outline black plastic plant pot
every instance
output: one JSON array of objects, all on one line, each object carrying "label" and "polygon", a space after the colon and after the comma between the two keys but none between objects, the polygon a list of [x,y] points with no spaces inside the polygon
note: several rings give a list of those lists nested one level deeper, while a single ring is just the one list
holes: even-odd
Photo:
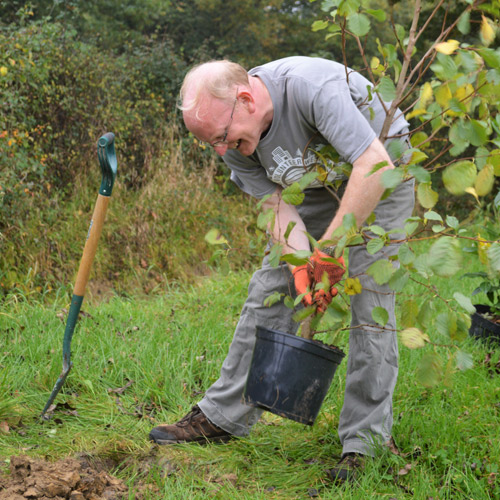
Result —
[{"label": "black plastic plant pot", "polygon": [[336,370],[345,355],[340,349],[279,331],[257,326],[256,342],[243,398],[245,404],[263,409],[292,420],[309,425],[313,425],[330,386]]},{"label": "black plastic plant pot", "polygon": [[471,336],[484,341],[491,341],[500,344],[500,325],[484,317],[491,313],[489,305],[475,305],[476,311],[471,317],[471,326],[468,332]]}]

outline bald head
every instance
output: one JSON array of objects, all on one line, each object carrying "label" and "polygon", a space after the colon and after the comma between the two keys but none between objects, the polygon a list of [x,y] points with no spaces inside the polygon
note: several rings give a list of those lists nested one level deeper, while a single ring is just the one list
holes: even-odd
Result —
[{"label": "bald head", "polygon": [[195,115],[197,119],[201,119],[200,112],[203,102],[208,96],[229,103],[234,99],[235,95],[236,87],[249,87],[249,79],[247,71],[241,65],[225,60],[220,61],[213,61],[200,64],[194,67],[186,74],[180,93],[181,103],[179,107],[185,114]]}]

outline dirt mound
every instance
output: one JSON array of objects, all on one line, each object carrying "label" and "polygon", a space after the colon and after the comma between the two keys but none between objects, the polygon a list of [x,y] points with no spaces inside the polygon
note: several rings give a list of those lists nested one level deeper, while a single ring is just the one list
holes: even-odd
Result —
[{"label": "dirt mound", "polygon": [[69,458],[52,463],[37,459],[33,459],[26,456],[13,456],[10,461],[10,475],[0,478],[0,500],[27,500],[31,499],[42,500],[119,500],[128,497],[128,489],[122,480],[112,477],[105,471],[94,468],[86,461]]}]

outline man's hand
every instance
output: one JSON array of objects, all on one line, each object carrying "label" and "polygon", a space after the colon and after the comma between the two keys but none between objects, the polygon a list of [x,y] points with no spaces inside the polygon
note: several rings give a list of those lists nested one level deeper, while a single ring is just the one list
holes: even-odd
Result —
[{"label": "man's hand", "polygon": [[309,263],[294,267],[292,272],[294,279],[295,288],[298,295],[307,294],[302,298],[302,302],[306,307],[313,305],[312,292],[314,284],[313,275],[311,265]]},{"label": "man's hand", "polygon": [[314,295],[314,301],[318,306],[318,311],[324,312],[331,301],[338,293],[337,287],[333,286],[341,280],[345,272],[345,263],[342,256],[336,259],[337,263],[332,262],[323,259],[333,259],[316,248],[311,258],[312,272],[312,278],[315,283],[321,283],[326,278],[329,284],[329,290],[319,289]]}]

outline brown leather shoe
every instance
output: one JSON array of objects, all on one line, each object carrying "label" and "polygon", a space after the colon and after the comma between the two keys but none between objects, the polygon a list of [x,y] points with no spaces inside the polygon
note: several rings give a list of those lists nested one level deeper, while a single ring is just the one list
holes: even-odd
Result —
[{"label": "brown leather shoe", "polygon": [[196,404],[188,414],[177,423],[170,425],[161,425],[152,429],[149,434],[149,439],[160,445],[188,442],[224,442],[230,440],[232,435],[209,421],[200,408]]},{"label": "brown leather shoe", "polygon": [[345,453],[335,467],[327,471],[327,473],[332,480],[338,484],[341,484],[346,482],[355,480],[358,473],[364,469],[365,463],[365,456],[357,453]]}]

